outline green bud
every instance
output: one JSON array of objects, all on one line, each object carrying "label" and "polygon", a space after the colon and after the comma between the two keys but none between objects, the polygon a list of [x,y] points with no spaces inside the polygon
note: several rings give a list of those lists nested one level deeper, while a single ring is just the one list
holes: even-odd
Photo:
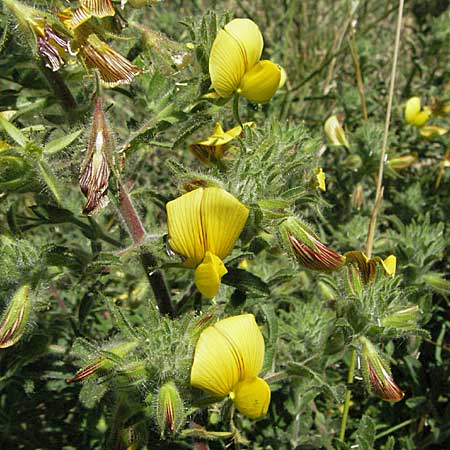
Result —
[{"label": "green bud", "polygon": [[175,434],[185,423],[185,414],[184,405],[180,395],[173,381],[169,381],[160,387],[159,389],[156,406],[156,419],[162,435],[163,435],[166,429]]},{"label": "green bud", "polygon": [[23,285],[17,290],[3,314],[0,323],[0,348],[6,348],[11,346],[20,340],[24,332],[31,309],[31,301],[29,296],[30,290],[30,285]]},{"label": "green bud", "polygon": [[349,144],[346,137],[345,132],[339,119],[337,115],[331,115],[326,121],[324,125],[325,133],[327,137],[330,144],[333,145],[349,147]]},{"label": "green bud", "polygon": [[361,345],[361,358],[363,373],[367,388],[370,392],[379,397],[383,400],[391,402],[398,402],[404,397],[404,393],[393,380],[389,366],[381,357],[372,343],[366,338],[362,336],[359,338]]},{"label": "green bud", "polygon": [[356,171],[362,167],[363,163],[362,159],[359,155],[355,154],[351,154],[353,155],[349,155],[343,162],[343,165],[347,168],[351,170]]},{"label": "green bud", "polygon": [[410,327],[416,325],[420,311],[418,305],[413,305],[401,310],[395,312],[381,319],[382,325],[386,327],[392,327],[399,328]]},{"label": "green bud", "polygon": [[283,243],[288,250],[297,260],[301,265],[309,269],[326,272],[337,270],[343,266],[345,262],[345,257],[326,246],[318,240],[314,233],[311,229],[294,217],[289,217],[279,225],[279,230]]},{"label": "green bud", "polygon": [[[79,370],[75,376],[67,380],[68,384],[69,383],[80,381],[90,376],[95,373],[100,369],[108,369],[113,368],[114,362],[104,356],[96,358],[87,365],[83,367]],[[126,357],[125,356],[137,347],[138,343],[136,340],[131,342],[126,342],[113,346],[109,348],[105,348],[104,350],[120,358]]]},{"label": "green bud", "polygon": [[354,296],[358,296],[362,289],[362,281],[361,274],[358,268],[354,264],[350,264],[346,266],[347,272],[345,280],[349,292],[351,292]]},{"label": "green bud", "polygon": [[441,274],[437,273],[431,273],[424,275],[421,278],[428,286],[437,291],[445,294],[449,294],[450,292],[450,281],[447,280],[443,278]]}]

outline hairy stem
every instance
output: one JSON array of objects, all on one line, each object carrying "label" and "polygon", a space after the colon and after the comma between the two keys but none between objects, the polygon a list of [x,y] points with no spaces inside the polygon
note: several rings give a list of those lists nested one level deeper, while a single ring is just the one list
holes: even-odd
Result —
[{"label": "hairy stem", "polygon": [[356,360],[357,355],[356,350],[352,351],[351,359],[348,371],[347,385],[345,395],[344,407],[340,430],[339,438],[343,443],[345,440],[345,435],[348,417],[350,407],[351,395],[351,391],[350,386],[353,381],[354,374],[355,370]]},{"label": "hairy stem", "polygon": [[381,204],[383,193],[383,188],[382,183],[385,158],[390,122],[392,108],[392,104],[394,93],[395,81],[397,66],[400,37],[402,19],[404,0],[399,0],[399,6],[395,41],[393,61],[391,75],[388,101],[382,147],[380,157],[380,161],[376,189],[375,202],[369,226],[368,235],[366,243],[366,253],[368,258],[371,258],[375,230],[378,211]]},{"label": "hairy stem", "polygon": [[[140,255],[140,259],[154,294],[159,310],[162,315],[174,316],[174,309],[168,288],[163,274],[161,270],[157,269],[157,261],[155,256],[149,251],[143,251]],[[142,223],[134,207],[128,194],[122,184],[119,181],[119,211],[126,224],[129,233],[134,243],[138,245],[142,244],[146,233]]]}]

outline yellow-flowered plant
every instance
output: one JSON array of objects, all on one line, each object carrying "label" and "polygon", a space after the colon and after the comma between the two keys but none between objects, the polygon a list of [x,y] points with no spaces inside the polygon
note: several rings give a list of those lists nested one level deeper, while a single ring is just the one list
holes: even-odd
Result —
[{"label": "yellow-flowered plant", "polygon": [[258,27],[251,19],[235,19],[225,25],[218,33],[211,49],[209,61],[209,71],[213,88],[220,97],[229,98],[236,92],[253,102],[262,103],[269,101],[279,87],[283,85],[286,79],[286,74],[281,67],[269,60],[260,60],[264,43],[262,35]]},{"label": "yellow-flowered plant", "polygon": [[222,260],[230,254],[246,222],[249,212],[248,208],[223,189],[211,187],[197,189],[167,203],[168,225],[171,249],[185,259],[183,265],[189,268],[195,268],[195,283],[200,292],[208,298],[214,298],[220,286],[222,276],[228,273]]},{"label": "yellow-flowered plant", "polygon": [[316,169],[316,187],[321,190],[324,191],[326,191],[326,180],[325,182],[326,177],[325,173],[321,167],[320,167]]},{"label": "yellow-flowered plant", "polygon": [[406,122],[415,126],[420,127],[424,125],[428,121],[431,116],[431,109],[427,106],[421,109],[421,99],[418,97],[412,97],[406,102],[404,114]]},{"label": "yellow-flowered plant", "polygon": [[[232,140],[236,139],[242,132],[243,128],[240,126],[235,127],[225,132],[219,122],[217,122],[213,131],[213,134],[189,146],[190,151],[203,163],[208,165],[222,159]],[[255,122],[245,122],[242,127],[255,127]]]},{"label": "yellow-flowered plant", "polygon": [[190,380],[192,385],[218,397],[230,396],[239,412],[253,419],[261,418],[266,415],[270,400],[271,393],[267,382],[258,376],[263,365],[265,347],[263,337],[252,314],[244,314],[224,319],[205,329],[201,334],[196,345]]}]

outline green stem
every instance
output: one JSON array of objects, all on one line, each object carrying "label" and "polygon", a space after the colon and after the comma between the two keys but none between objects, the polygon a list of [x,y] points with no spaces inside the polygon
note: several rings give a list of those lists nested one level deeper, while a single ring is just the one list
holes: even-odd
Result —
[{"label": "green stem", "polygon": [[240,127],[243,129],[243,126],[242,121],[240,117],[239,110],[239,98],[240,98],[239,94],[235,93],[233,100],[233,114]]},{"label": "green stem", "polygon": [[394,432],[404,427],[413,423],[417,420],[416,418],[412,418],[394,426],[375,436],[375,440],[377,440]]},{"label": "green stem", "polygon": [[344,409],[341,424],[339,438],[343,443],[345,440],[345,435],[348,417],[350,407],[351,395],[351,391],[350,386],[353,380],[355,369],[357,354],[356,350],[352,351],[351,359],[348,371],[347,385],[345,395]]}]

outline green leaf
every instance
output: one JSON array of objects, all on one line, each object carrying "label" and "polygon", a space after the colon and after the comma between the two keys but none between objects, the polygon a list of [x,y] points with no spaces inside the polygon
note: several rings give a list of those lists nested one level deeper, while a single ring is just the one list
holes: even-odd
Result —
[{"label": "green leaf", "polygon": [[262,279],[255,275],[245,270],[229,268],[227,274],[222,278],[222,282],[227,285],[235,287],[242,291],[246,292],[247,291],[268,295],[270,294],[270,290],[268,286]]},{"label": "green leaf", "polygon": [[375,438],[375,423],[373,419],[366,415],[364,415],[359,422],[359,426],[357,432],[357,441],[359,445],[358,449],[368,450],[372,450]]},{"label": "green leaf", "polygon": [[44,152],[48,155],[54,154],[65,148],[75,141],[82,132],[84,130],[79,130],[75,132],[53,140],[47,143],[44,148]]},{"label": "green leaf", "polygon": [[23,133],[16,127],[8,121],[3,118],[0,115],[0,124],[3,128],[6,133],[19,145],[23,147],[28,143],[27,139]]}]

